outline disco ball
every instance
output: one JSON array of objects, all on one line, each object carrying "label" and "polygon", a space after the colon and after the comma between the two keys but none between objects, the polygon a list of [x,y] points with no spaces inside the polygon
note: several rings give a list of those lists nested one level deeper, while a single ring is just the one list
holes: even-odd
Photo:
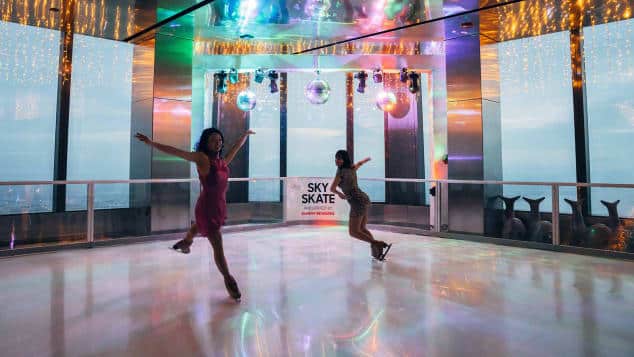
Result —
[{"label": "disco ball", "polygon": [[256,97],[254,93],[248,90],[244,90],[238,94],[236,102],[237,106],[240,110],[246,111],[250,111],[255,108],[257,101],[256,102]]},{"label": "disco ball", "polygon": [[412,98],[414,95],[409,92],[407,87],[402,86],[397,89],[395,94],[397,100],[394,106],[393,110],[390,111],[390,115],[394,118],[403,118],[407,116],[411,108]]},{"label": "disco ball", "polygon": [[382,91],[377,94],[376,99],[376,104],[379,109],[383,111],[390,112],[394,109],[397,102],[395,94],[391,92],[387,91]]},{"label": "disco ball", "polygon": [[320,79],[315,79],[308,84],[305,89],[305,95],[308,100],[313,104],[323,104],[327,102],[329,98],[330,92],[330,88],[329,84],[325,81]]}]

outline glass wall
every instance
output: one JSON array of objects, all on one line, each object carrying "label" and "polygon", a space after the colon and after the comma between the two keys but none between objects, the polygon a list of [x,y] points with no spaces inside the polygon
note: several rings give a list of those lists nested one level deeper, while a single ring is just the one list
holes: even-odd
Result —
[{"label": "glass wall", "polygon": [[[574,139],[574,129],[571,78],[570,41],[568,32],[559,32],[546,35],[503,42],[498,45],[499,57],[503,177],[504,181],[555,181],[576,182]],[[551,211],[552,207],[550,190],[546,187],[512,186],[504,186],[504,196],[520,195],[531,199],[546,197],[542,207],[542,211]],[[521,199],[515,209],[528,210],[528,205]],[[570,210],[562,200],[562,210]]]},{"label": "glass wall", "polygon": [[[252,79],[250,89],[256,96],[257,100],[256,107],[250,112],[249,127],[257,133],[249,138],[249,177],[280,177],[280,93],[270,93],[268,85],[255,83]],[[280,185],[278,181],[249,182],[249,201],[280,201]]]},{"label": "glass wall", "polygon": [[298,72],[288,73],[288,99],[287,124],[288,128],[287,151],[287,176],[319,176],[334,177],[336,170],[334,156],[337,150],[346,148],[346,76],[345,72],[322,73],[320,77],[329,83],[331,90],[329,99],[326,103],[319,105],[311,104],[305,96],[304,91],[305,86],[316,77],[314,73]]},{"label": "glass wall", "polygon": [[[58,31],[0,21],[0,141],[2,145],[0,152],[0,181],[53,180],[54,164],[57,90],[58,82],[58,63],[60,36]],[[43,212],[52,210],[52,186],[0,186],[0,214],[27,212]]]},{"label": "glass wall", "polygon": [[[126,180],[130,178],[131,104],[132,92],[132,73],[133,45],[121,42],[86,36],[76,35],[74,39],[73,52],[73,66],[71,87],[68,162],[68,171],[67,176],[69,180],[102,180],[119,179]],[[129,206],[129,186],[122,184],[115,185],[98,185],[95,190],[95,208],[120,208]],[[67,210],[86,209],[86,192],[79,187],[69,186],[67,194]]]},{"label": "glass wall", "polygon": [[[354,138],[354,160],[358,161],[366,157],[371,157],[373,160],[362,167],[358,174],[359,178],[385,178],[385,131],[384,112],[376,106],[376,97],[383,89],[383,83],[375,83],[370,77],[366,82],[365,92],[360,94],[357,90],[359,81],[355,79],[353,104],[354,102],[354,126],[353,130]],[[369,181],[361,180],[359,183],[361,189],[365,191],[373,202],[385,202],[385,183],[381,181]]]},{"label": "glass wall", "polygon": [[[589,144],[590,178],[592,182],[611,183],[634,183],[634,173],[632,161],[634,150],[632,143],[634,136],[634,55],[632,44],[634,40],[634,21],[632,19],[584,28],[584,43],[588,134]],[[621,200],[618,209],[621,216],[634,217],[634,190],[606,189],[592,189],[591,204],[592,214],[605,216],[609,213],[600,200],[611,202]]]}]

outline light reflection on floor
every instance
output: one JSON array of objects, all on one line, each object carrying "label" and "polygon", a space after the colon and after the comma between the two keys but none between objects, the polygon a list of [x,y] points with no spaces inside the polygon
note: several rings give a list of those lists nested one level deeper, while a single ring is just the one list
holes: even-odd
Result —
[{"label": "light reflection on floor", "polygon": [[379,356],[463,356],[596,355],[625,356],[634,354],[634,262],[630,262],[377,231],[377,238],[395,242],[387,262],[372,262],[367,245],[348,238],[344,227],[289,227],[225,235],[225,246],[229,263],[245,295],[241,304],[231,302],[210,258],[209,244],[198,238],[189,257],[168,250],[169,243],[161,242],[0,259],[0,350],[3,356],[91,355],[266,356],[304,355]]}]

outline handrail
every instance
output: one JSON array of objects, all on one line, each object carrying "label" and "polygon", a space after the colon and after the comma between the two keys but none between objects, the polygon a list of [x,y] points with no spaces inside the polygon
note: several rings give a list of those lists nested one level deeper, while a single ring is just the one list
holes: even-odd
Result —
[{"label": "handrail", "polygon": [[182,178],[178,179],[143,179],[121,180],[66,180],[44,181],[0,181],[0,186],[17,185],[54,185],[89,184],[116,184],[139,183],[172,183],[193,182],[199,180],[194,178]]},{"label": "handrail", "polygon": [[[391,182],[428,183],[466,184],[489,185],[542,186],[554,186],[552,185],[571,187],[612,188],[634,188],[634,184],[592,183],[556,182],[516,181],[476,180],[433,179],[395,178],[366,178],[360,177],[359,180],[366,181]],[[119,180],[78,180],[26,181],[0,181],[0,186],[25,186],[44,185],[107,184],[137,184],[150,183],[154,184],[167,183],[176,183],[197,182],[198,178],[176,178],[174,179],[141,179]],[[317,176],[313,177],[251,177],[229,178],[230,182],[283,181],[294,178],[309,179],[332,179],[332,177],[322,176]]]},{"label": "handrail", "polygon": [[[560,237],[560,209],[561,187],[594,187],[617,188],[634,188],[634,184],[584,183],[560,182],[533,182],[511,181],[478,180],[432,179],[402,178],[360,178],[364,181],[416,183],[433,183],[437,191],[430,200],[429,217],[430,229],[438,233],[442,231],[443,216],[448,205],[446,194],[449,184],[500,185],[541,186],[550,188],[552,209],[551,221],[552,227],[552,244],[556,246],[561,244]],[[91,247],[95,241],[95,186],[109,184],[149,184],[176,183],[198,183],[198,178],[171,178],[169,179],[143,179],[121,180],[82,180],[50,181],[8,181],[0,182],[0,186],[49,185],[86,185],[86,241]],[[330,181],[332,177],[250,177],[230,178],[229,182],[257,182],[268,181],[285,183],[294,179],[313,180],[326,180]],[[282,205],[283,221],[287,222],[285,194],[281,194],[280,198],[284,204]]]}]

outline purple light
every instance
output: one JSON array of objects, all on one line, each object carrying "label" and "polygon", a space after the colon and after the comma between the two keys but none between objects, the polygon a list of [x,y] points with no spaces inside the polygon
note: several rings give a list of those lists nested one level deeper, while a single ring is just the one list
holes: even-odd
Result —
[{"label": "purple light", "polygon": [[14,249],[15,237],[15,227],[13,223],[12,222],[11,229],[11,233],[10,246],[10,250],[12,250]]},{"label": "purple light", "polygon": [[308,352],[310,350],[311,342],[311,336],[309,335],[304,335],[303,338],[303,348],[305,352]]},{"label": "purple light", "polygon": [[480,155],[449,155],[448,158],[451,161],[480,161],[484,158]]},{"label": "purple light", "polygon": [[463,6],[450,4],[448,4],[443,6],[443,12],[445,16],[466,11],[466,10]]}]

